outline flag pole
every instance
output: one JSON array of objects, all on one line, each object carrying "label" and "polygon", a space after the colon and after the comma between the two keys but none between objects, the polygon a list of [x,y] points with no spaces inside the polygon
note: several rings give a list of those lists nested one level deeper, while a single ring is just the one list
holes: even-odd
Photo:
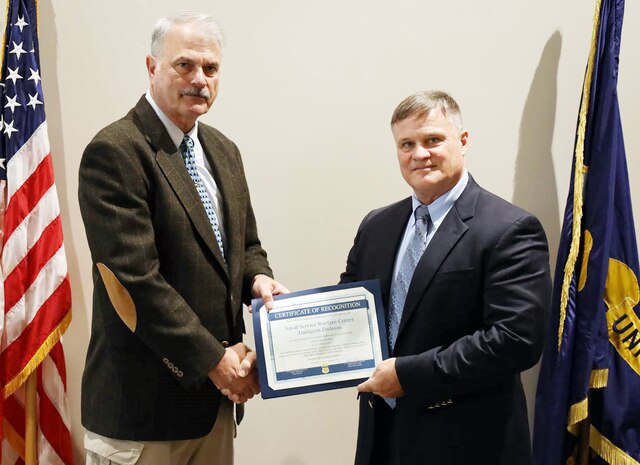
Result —
[{"label": "flag pole", "polygon": [[37,370],[34,370],[29,376],[25,384],[25,465],[37,465],[38,461],[37,456],[37,429],[38,425],[37,416]]},{"label": "flag pole", "polygon": [[[25,387],[25,465],[38,465],[37,448],[37,432],[38,426],[37,403],[37,368],[32,372],[27,379]],[[37,0],[35,1],[36,17],[38,10],[38,3]]]},{"label": "flag pole", "polygon": [[590,429],[590,417],[583,420],[577,425],[579,437],[577,453],[577,458],[576,463],[579,465],[588,465],[590,461],[590,439],[589,435]]}]

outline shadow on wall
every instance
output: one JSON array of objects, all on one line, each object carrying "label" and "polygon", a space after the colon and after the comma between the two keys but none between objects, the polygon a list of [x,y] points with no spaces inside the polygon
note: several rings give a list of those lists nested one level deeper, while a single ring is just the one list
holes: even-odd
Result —
[{"label": "shadow on wall", "polygon": [[[557,77],[562,41],[561,33],[556,31],[546,43],[534,75],[521,120],[519,145],[514,182],[513,203],[536,215],[540,220],[545,230],[549,244],[551,269],[554,270],[560,231],[559,208],[555,173],[551,148],[553,139],[557,97]],[[535,394],[539,369],[539,364],[522,374],[527,401],[531,431],[534,416]]]},{"label": "shadow on wall", "polygon": [[547,42],[535,73],[525,105],[521,121],[519,144],[514,182],[513,203],[536,215],[541,221],[546,232],[551,254],[550,260],[553,268],[555,263],[560,232],[558,197],[553,159],[551,150],[554,130],[557,98],[557,77],[562,41],[561,33],[556,31]]},{"label": "shadow on wall", "polygon": [[[48,129],[53,164],[60,206],[66,256],[72,291],[72,302],[73,320],[68,332],[75,335],[64,339],[65,356],[67,365],[67,391],[72,417],[79,417],[79,412],[72,411],[80,404],[71,400],[80,398],[80,390],[79,379],[70,379],[69,373],[82,373],[89,334],[89,325],[87,317],[87,306],[83,296],[77,252],[75,246],[76,240],[73,236],[72,221],[72,212],[78,209],[70,207],[77,202],[74,194],[70,199],[66,167],[68,160],[65,154],[63,135],[61,104],[57,67],[58,58],[57,53],[58,38],[55,23],[55,13],[51,2],[39,2],[39,22],[38,26],[39,34],[40,55]],[[81,444],[74,442],[73,446],[75,463],[84,463],[84,450]],[[71,438],[83,437],[75,432]]]}]

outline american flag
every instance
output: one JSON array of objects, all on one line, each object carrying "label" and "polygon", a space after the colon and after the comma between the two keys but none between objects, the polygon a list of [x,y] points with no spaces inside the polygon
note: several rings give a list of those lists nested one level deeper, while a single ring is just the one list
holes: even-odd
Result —
[{"label": "american flag", "polygon": [[3,433],[1,465],[23,464],[25,457],[25,403],[24,382],[33,372],[37,378],[38,410],[37,453],[39,464],[72,464],[73,456],[71,444],[69,415],[66,394],[66,375],[63,350],[60,339],[71,321],[71,299],[57,193],[54,183],[53,168],[44,109],[38,50],[36,0],[8,0],[6,27],[2,48],[3,56],[0,85],[0,276],[0,304],[4,311],[4,319],[0,319],[1,340],[0,379],[4,397]]}]

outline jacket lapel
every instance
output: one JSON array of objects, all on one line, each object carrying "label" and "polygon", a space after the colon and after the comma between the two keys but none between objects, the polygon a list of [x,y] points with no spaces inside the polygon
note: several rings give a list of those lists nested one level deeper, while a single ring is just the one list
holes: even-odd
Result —
[{"label": "jacket lapel", "polygon": [[153,109],[143,96],[134,109],[139,121],[140,128],[151,147],[156,153],[156,161],[172,188],[179,202],[185,210],[199,235],[220,264],[223,271],[227,275],[227,269],[213,233],[212,228],[194,184],[185,167],[181,156]]},{"label": "jacket lapel", "polygon": [[469,182],[462,194],[451,209],[436,232],[416,267],[409,287],[398,332],[398,340],[416,308],[421,298],[427,290],[440,266],[469,228],[466,223],[469,218],[473,217],[480,188],[469,174]]},{"label": "jacket lapel", "polygon": [[[224,227],[226,239],[225,250],[226,262],[233,268],[240,266],[241,261],[234,259],[239,253],[244,244],[239,239],[245,236],[238,233],[242,207],[238,204],[240,196],[236,194],[236,186],[234,182],[233,170],[228,155],[228,148],[224,147],[216,135],[210,133],[210,129],[200,124],[199,129],[199,139],[204,151],[204,155],[209,163],[214,179],[223,199],[224,217]],[[216,243],[217,256],[223,260]],[[235,276],[232,269],[230,275]]]},{"label": "jacket lapel", "polygon": [[375,270],[373,276],[377,276],[381,281],[381,288],[383,304],[387,313],[394,267],[396,259],[397,252],[410,215],[412,210],[411,198],[409,197],[396,205],[389,213],[389,215],[381,226],[382,230],[380,236],[376,236],[378,242],[376,252],[377,257]]}]

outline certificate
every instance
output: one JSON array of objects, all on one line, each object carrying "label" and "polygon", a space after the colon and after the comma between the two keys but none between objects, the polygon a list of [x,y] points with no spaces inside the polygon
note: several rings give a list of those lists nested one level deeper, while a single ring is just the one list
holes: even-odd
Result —
[{"label": "certificate", "polygon": [[268,312],[259,298],[252,301],[254,330],[258,360],[259,379],[263,399],[347,387],[356,385],[369,377],[379,362],[388,357],[387,341],[380,292],[379,282],[375,280],[313,289],[276,296],[273,309]]}]

